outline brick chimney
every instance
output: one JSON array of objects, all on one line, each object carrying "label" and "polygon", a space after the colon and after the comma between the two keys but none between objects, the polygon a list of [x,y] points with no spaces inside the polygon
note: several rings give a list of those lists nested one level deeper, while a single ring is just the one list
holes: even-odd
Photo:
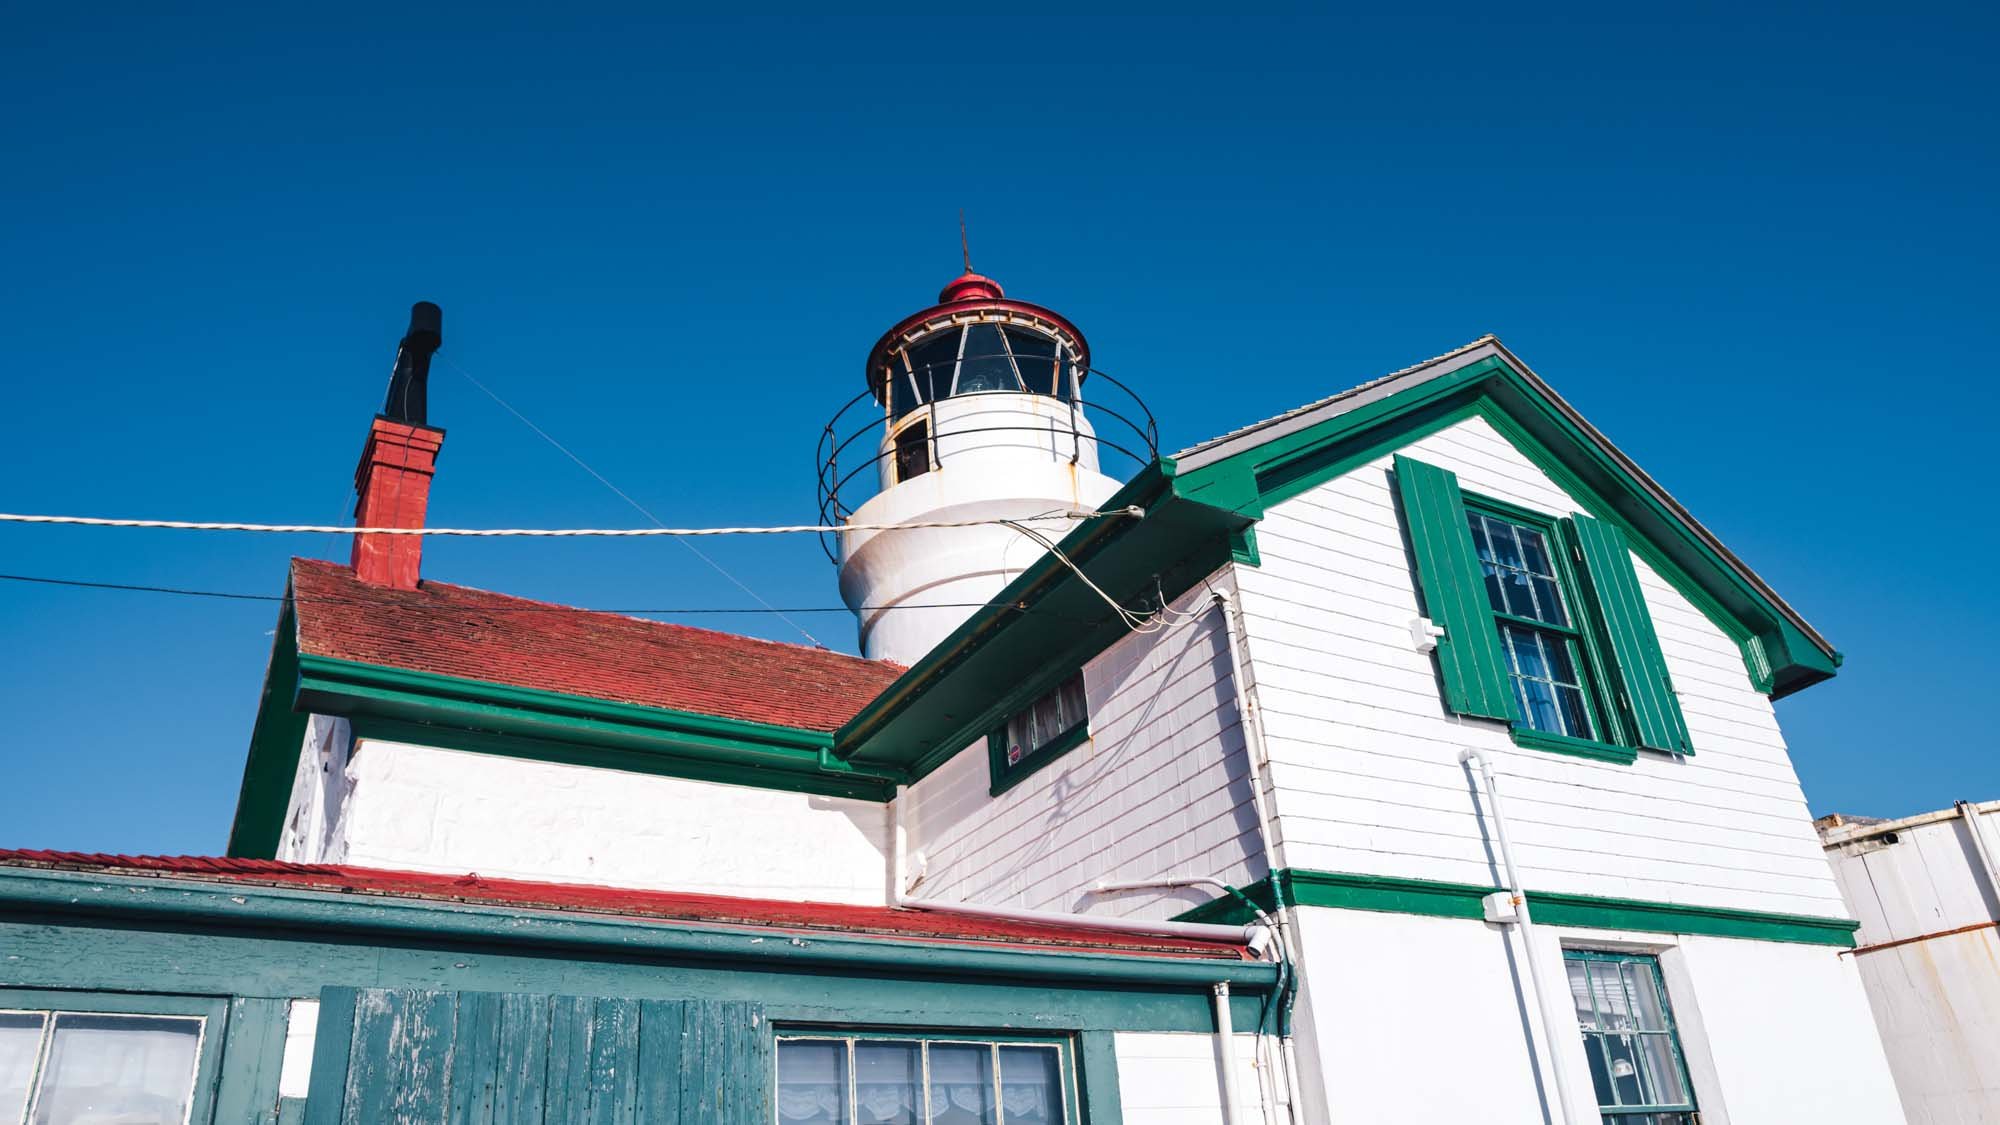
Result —
[{"label": "brick chimney", "polygon": [[[445,431],[379,416],[373,422],[356,473],[356,524],[360,527],[422,528],[425,524],[428,496]],[[418,585],[424,537],[357,534],[353,540],[352,565],[358,578],[370,584],[412,589]]]},{"label": "brick chimney", "polygon": [[[383,413],[374,418],[356,473],[357,527],[420,528],[424,527],[430,488],[445,431],[427,425],[427,380],[431,355],[441,346],[441,311],[434,303],[420,302],[412,307],[410,325],[399,346]],[[351,563],[358,578],[370,584],[414,590],[419,583],[423,536],[356,534]]]}]

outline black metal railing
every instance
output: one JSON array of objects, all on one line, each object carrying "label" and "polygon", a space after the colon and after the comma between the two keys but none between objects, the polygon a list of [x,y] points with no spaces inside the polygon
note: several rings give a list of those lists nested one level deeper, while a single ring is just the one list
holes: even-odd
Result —
[{"label": "black metal railing", "polygon": [[[1003,388],[931,398],[892,420],[873,387],[862,392],[842,406],[824,427],[816,452],[818,522],[823,525],[839,525],[879,489],[879,463],[897,454],[897,443],[883,441],[890,427],[902,425],[913,416],[925,416],[931,469],[940,466],[939,442],[974,434],[1020,432],[1050,434],[1049,426],[991,425],[961,422],[940,433],[936,408],[939,402],[973,398],[985,393],[1035,394],[1062,402],[1072,418],[1067,432],[1057,426],[1053,433],[1069,437],[1071,464],[1080,458],[1083,440],[1076,421],[1088,410],[1101,466],[1106,450],[1130,462],[1134,471],[1158,458],[1157,422],[1141,398],[1126,384],[1095,368],[1082,372],[1080,393],[1065,400],[1045,393]],[[820,544],[830,560],[839,561],[829,533],[820,533]],[[1007,359],[1003,356],[954,357],[952,367],[969,360]],[[1111,394],[1098,393],[1103,386],[1113,389]],[[1064,378],[1073,365],[1064,364]]]}]

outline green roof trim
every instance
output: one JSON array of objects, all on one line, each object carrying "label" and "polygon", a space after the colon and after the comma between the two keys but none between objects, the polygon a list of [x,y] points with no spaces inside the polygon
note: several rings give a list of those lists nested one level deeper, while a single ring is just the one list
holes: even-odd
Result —
[{"label": "green roof trim", "polygon": [[640,705],[298,653],[294,636],[282,628],[250,752],[228,855],[274,858],[309,713],[348,718],[357,736],[547,761],[872,801],[889,801],[901,776],[893,770],[853,765],[833,755],[831,733]]},{"label": "green roof trim", "polygon": [[[970,745],[1128,633],[1123,623],[1069,565],[1046,553],[834,734],[838,755],[854,764],[891,768],[918,779]],[[1124,606],[1149,609],[1162,596],[1173,599],[1232,559],[1249,557],[1255,545],[1243,536],[1253,518],[1185,495],[1171,458],[1153,461],[1099,508],[1107,513],[1136,505],[1145,511],[1141,518],[1118,513],[1086,520],[1061,540],[1060,551]]]},{"label": "green roof trim", "polygon": [[[1417,368],[1379,383],[1410,377],[1411,385],[1216,459],[1199,456],[1218,445],[1252,439],[1255,432],[1222,439],[1147,466],[1100,509],[1140,506],[1143,517],[1109,516],[1084,522],[1061,541],[1062,551],[1123,605],[1148,607],[1161,595],[1172,600],[1226,562],[1258,566],[1254,525],[1270,507],[1467,418],[1484,418],[1569,494],[1586,514],[1617,527],[1646,562],[1739,644],[1755,687],[1775,699],[1834,676],[1842,658],[1772,591],[1549,389],[1490,342],[1493,352],[1433,375]],[[995,724],[1109,647],[1127,631],[1062,561],[1045,555],[835,733],[836,753],[845,760],[897,769],[914,781],[982,738]],[[1454,355],[1426,366],[1441,367],[1462,357]]]},{"label": "green roof trim", "polygon": [[[1187,494],[1260,516],[1264,510],[1464,418],[1481,416],[1569,494],[1587,514],[1618,527],[1642,557],[1739,643],[1758,689],[1778,698],[1834,676],[1843,658],[1739,560],[1551,390],[1502,353],[1480,357],[1439,375],[1421,376],[1411,386],[1185,471],[1180,484]],[[1198,461],[1196,455],[1231,438],[1182,454],[1183,461]]]},{"label": "green roof trim", "polygon": [[[1530,890],[1526,896],[1536,922],[1553,926],[1697,935],[1852,948],[1859,922],[1846,919]],[[1275,873],[1287,902],[1293,905],[1483,920],[1483,899],[1501,887],[1293,868],[1284,868]],[[1178,915],[1178,920],[1230,924],[1253,920],[1249,907],[1233,896],[1223,896]],[[1267,910],[1276,908],[1271,877],[1241,889],[1253,901]]]},{"label": "green roof trim", "polygon": [[1091,988],[1162,985],[1204,990],[1219,981],[1252,993],[1268,992],[1276,982],[1277,965],[1266,961],[981,947],[964,941],[767,928],[265,886],[235,880],[224,882],[24,868],[0,868],[0,922],[112,921],[124,926],[262,932],[324,940],[333,935],[426,943],[465,942],[477,947],[588,951],[626,961],[754,965],[797,971],[992,978],[1043,985],[1052,982]]},{"label": "green roof trim", "polygon": [[239,791],[239,797],[226,854],[233,856],[272,858],[276,853],[310,714],[292,708],[299,678],[295,612],[288,587],[281,609]]}]

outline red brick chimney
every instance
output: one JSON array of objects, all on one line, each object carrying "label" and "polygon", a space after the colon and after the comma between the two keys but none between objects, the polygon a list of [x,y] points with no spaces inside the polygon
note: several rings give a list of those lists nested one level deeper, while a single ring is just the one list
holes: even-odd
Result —
[{"label": "red brick chimney", "polygon": [[[357,527],[423,528],[430,489],[444,430],[378,417],[374,420],[356,472]],[[423,536],[357,534],[354,538],[352,564],[358,578],[370,584],[412,589],[419,583]]]},{"label": "red brick chimney", "polygon": [[[412,307],[410,326],[399,346],[384,411],[375,418],[356,471],[357,527],[424,528],[430,487],[445,431],[427,425],[427,380],[431,356],[441,345],[441,312],[435,304],[421,301]],[[423,536],[356,534],[351,565],[362,582],[413,590],[419,583]]]}]

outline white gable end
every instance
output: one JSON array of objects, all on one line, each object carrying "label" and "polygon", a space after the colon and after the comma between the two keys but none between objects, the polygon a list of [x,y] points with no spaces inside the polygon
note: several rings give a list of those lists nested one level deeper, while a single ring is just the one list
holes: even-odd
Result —
[{"label": "white gable end", "polygon": [[[1469,745],[1489,753],[1501,774],[1524,878],[1532,889],[1827,916],[1847,913],[1810,827],[1805,801],[1769,701],[1752,686],[1738,645],[1640,558],[1635,565],[1697,753],[1685,759],[1644,751],[1632,765],[1597,762],[1515,745],[1503,724],[1447,714],[1432,663],[1411,641],[1410,622],[1419,613],[1417,592],[1385,456],[1273,507],[1257,527],[1262,567],[1238,569],[1250,652],[1265,713],[1285,863],[1303,869],[1489,884],[1496,876],[1458,752]],[[1485,420],[1474,416],[1412,443],[1402,453],[1457,473],[1463,489],[1560,517],[1581,507]]]}]

